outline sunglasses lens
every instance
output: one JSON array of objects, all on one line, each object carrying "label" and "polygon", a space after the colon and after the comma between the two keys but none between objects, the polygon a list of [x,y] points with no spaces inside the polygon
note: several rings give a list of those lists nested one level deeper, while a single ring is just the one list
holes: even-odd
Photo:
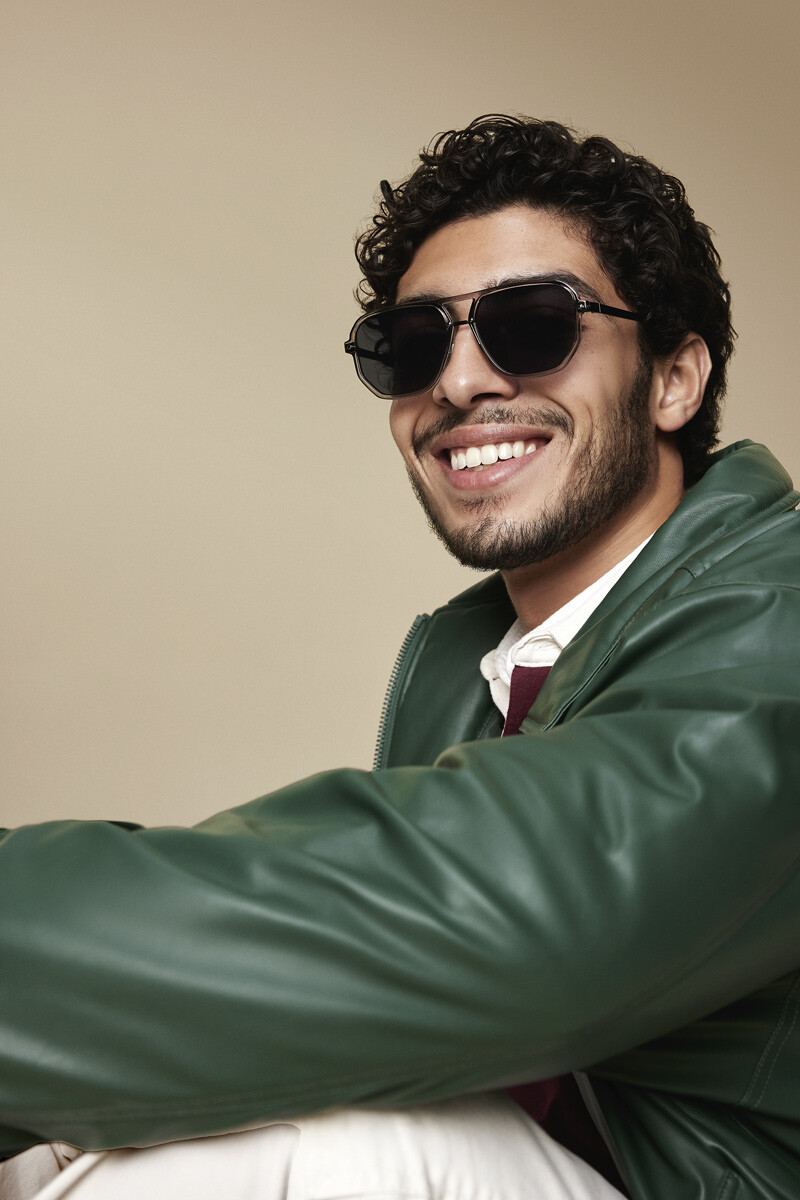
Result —
[{"label": "sunglasses lens", "polygon": [[503,289],[481,297],[476,307],[475,324],[485,350],[503,372],[519,376],[548,373],[557,370],[569,357],[577,342],[578,326],[575,300],[571,293],[561,285],[533,284]]},{"label": "sunglasses lens", "polygon": [[432,305],[417,305],[376,313],[363,320],[356,331],[354,341],[362,378],[379,394],[388,397],[407,395],[422,391],[430,387],[438,376],[449,347],[450,330],[441,312]]}]

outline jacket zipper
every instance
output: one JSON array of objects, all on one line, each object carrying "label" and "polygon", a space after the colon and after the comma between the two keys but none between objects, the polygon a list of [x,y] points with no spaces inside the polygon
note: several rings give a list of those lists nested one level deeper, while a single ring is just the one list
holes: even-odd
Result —
[{"label": "jacket zipper", "polygon": [[421,626],[428,618],[427,613],[416,617],[401,646],[395,663],[389,679],[380,717],[376,746],[373,764],[373,770],[377,771],[383,767],[390,720],[394,715],[395,706],[394,701],[398,685],[403,674],[408,652]]}]

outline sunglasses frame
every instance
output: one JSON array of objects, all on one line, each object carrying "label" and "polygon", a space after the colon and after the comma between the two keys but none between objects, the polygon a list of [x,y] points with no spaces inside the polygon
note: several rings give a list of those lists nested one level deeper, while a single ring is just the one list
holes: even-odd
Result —
[{"label": "sunglasses frame", "polygon": [[[344,346],[344,351],[353,357],[357,374],[362,383],[374,394],[384,399],[400,399],[422,394],[433,389],[439,381],[446,368],[452,353],[456,328],[465,325],[469,326],[481,351],[496,370],[513,378],[542,377],[556,373],[565,368],[574,356],[580,344],[582,329],[582,318],[585,313],[595,313],[639,321],[640,314],[594,301],[583,300],[571,285],[561,280],[555,279],[507,284],[436,300],[420,300],[392,306],[365,314],[356,321]],[[575,336],[569,353],[557,366],[549,370],[518,374],[504,370],[491,355],[482,341],[476,322],[481,301],[487,296],[522,289],[546,288],[558,287],[569,294],[575,306]],[[411,309],[422,306],[434,308],[442,315],[449,333],[449,342],[436,377],[424,387],[411,392],[392,394],[381,392],[366,379],[362,371],[358,350],[355,340],[359,329],[365,322],[379,314]],[[461,320],[455,320],[445,306],[466,299],[472,300],[468,316]]]}]

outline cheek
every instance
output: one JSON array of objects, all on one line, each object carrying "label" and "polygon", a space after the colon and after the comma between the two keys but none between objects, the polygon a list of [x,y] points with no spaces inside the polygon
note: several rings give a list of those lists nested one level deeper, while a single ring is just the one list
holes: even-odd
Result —
[{"label": "cheek", "polygon": [[398,404],[395,400],[391,405],[389,412],[389,421],[391,434],[396,444],[400,445],[400,435],[399,433],[401,421],[398,409]]},{"label": "cheek", "polygon": [[405,439],[403,431],[403,424],[393,413],[390,417],[390,429],[393,440],[399,449],[403,452]]},{"label": "cheek", "polygon": [[405,455],[410,451],[411,443],[415,426],[415,414],[408,401],[393,401],[390,411],[390,428],[393,439],[401,452]]},{"label": "cheek", "polygon": [[608,363],[598,364],[595,370],[584,372],[573,391],[571,401],[567,406],[573,421],[575,438],[579,441],[592,437],[605,430],[609,421],[618,413],[620,401],[626,396],[629,386],[625,371],[609,369]]}]

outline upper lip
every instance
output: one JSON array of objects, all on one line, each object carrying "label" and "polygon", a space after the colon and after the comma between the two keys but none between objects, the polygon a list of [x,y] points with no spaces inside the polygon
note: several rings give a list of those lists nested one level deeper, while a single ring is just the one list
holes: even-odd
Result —
[{"label": "upper lip", "polygon": [[470,447],[479,447],[491,444],[498,445],[505,442],[512,443],[516,441],[530,441],[535,438],[541,438],[549,441],[552,437],[552,433],[539,427],[519,425],[468,425],[459,427],[435,439],[431,444],[429,450],[434,457],[456,450],[465,450]]}]

